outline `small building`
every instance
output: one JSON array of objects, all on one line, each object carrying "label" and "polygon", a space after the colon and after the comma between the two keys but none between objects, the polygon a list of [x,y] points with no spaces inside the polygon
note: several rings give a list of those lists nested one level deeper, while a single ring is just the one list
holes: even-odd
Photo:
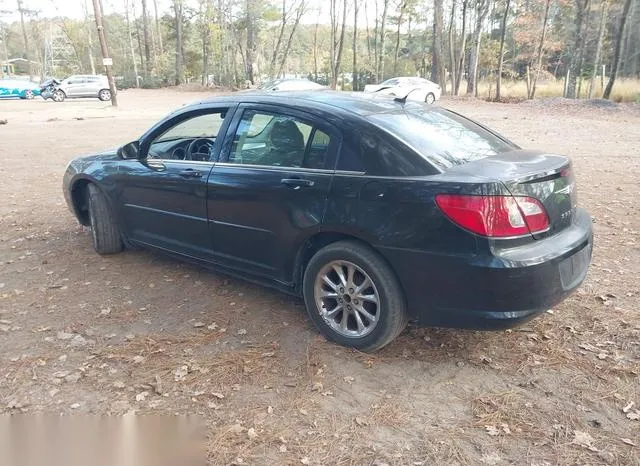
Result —
[{"label": "small building", "polygon": [[17,75],[22,75],[31,77],[34,76],[41,76],[42,72],[42,65],[38,62],[22,58],[13,58],[1,63],[0,62],[1,74],[10,76]]}]

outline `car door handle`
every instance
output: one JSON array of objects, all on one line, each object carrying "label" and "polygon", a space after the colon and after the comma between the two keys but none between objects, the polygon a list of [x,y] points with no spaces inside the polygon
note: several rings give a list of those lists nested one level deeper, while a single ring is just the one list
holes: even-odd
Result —
[{"label": "car door handle", "polygon": [[282,179],[280,184],[290,187],[294,189],[299,189],[302,187],[313,187],[315,183],[311,180],[296,178],[292,178],[290,179]]},{"label": "car door handle", "polygon": [[197,178],[202,177],[203,173],[199,171],[192,169],[186,169],[178,173],[180,176],[186,178]]}]

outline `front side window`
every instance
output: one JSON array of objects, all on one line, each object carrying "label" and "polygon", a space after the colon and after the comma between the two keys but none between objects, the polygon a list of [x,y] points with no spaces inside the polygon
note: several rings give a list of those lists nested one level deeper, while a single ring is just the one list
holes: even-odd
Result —
[{"label": "front side window", "polygon": [[279,114],[250,110],[245,112],[238,126],[229,157],[229,163],[278,167],[305,168],[324,168],[330,145],[330,136],[326,133],[308,123],[294,117]]},{"label": "front side window", "polygon": [[170,160],[187,160],[206,161],[211,160],[216,139],[226,116],[226,110],[217,110],[217,111],[193,117],[178,123],[154,139],[150,146],[149,157]]}]

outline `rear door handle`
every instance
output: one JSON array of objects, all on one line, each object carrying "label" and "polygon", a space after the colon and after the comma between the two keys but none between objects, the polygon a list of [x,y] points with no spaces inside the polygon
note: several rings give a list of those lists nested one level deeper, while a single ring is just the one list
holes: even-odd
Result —
[{"label": "rear door handle", "polygon": [[186,169],[178,173],[180,176],[186,178],[197,178],[202,177],[203,173],[199,171],[192,169]]},{"label": "rear door handle", "polygon": [[315,183],[311,180],[295,178],[289,179],[282,179],[280,184],[290,187],[294,189],[299,189],[303,187],[313,187]]}]

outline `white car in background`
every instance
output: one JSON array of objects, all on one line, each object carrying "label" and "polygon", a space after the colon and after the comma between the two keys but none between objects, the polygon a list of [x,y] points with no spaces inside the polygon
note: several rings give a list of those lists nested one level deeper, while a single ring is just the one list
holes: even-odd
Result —
[{"label": "white car in background", "polygon": [[291,91],[314,90],[326,89],[326,87],[307,79],[278,79],[266,82],[259,86],[258,89],[268,91]]},{"label": "white car in background", "polygon": [[374,85],[366,85],[363,92],[390,95],[410,100],[425,102],[430,105],[441,98],[441,87],[437,84],[423,78],[415,77],[399,77],[389,79],[380,84]]}]

